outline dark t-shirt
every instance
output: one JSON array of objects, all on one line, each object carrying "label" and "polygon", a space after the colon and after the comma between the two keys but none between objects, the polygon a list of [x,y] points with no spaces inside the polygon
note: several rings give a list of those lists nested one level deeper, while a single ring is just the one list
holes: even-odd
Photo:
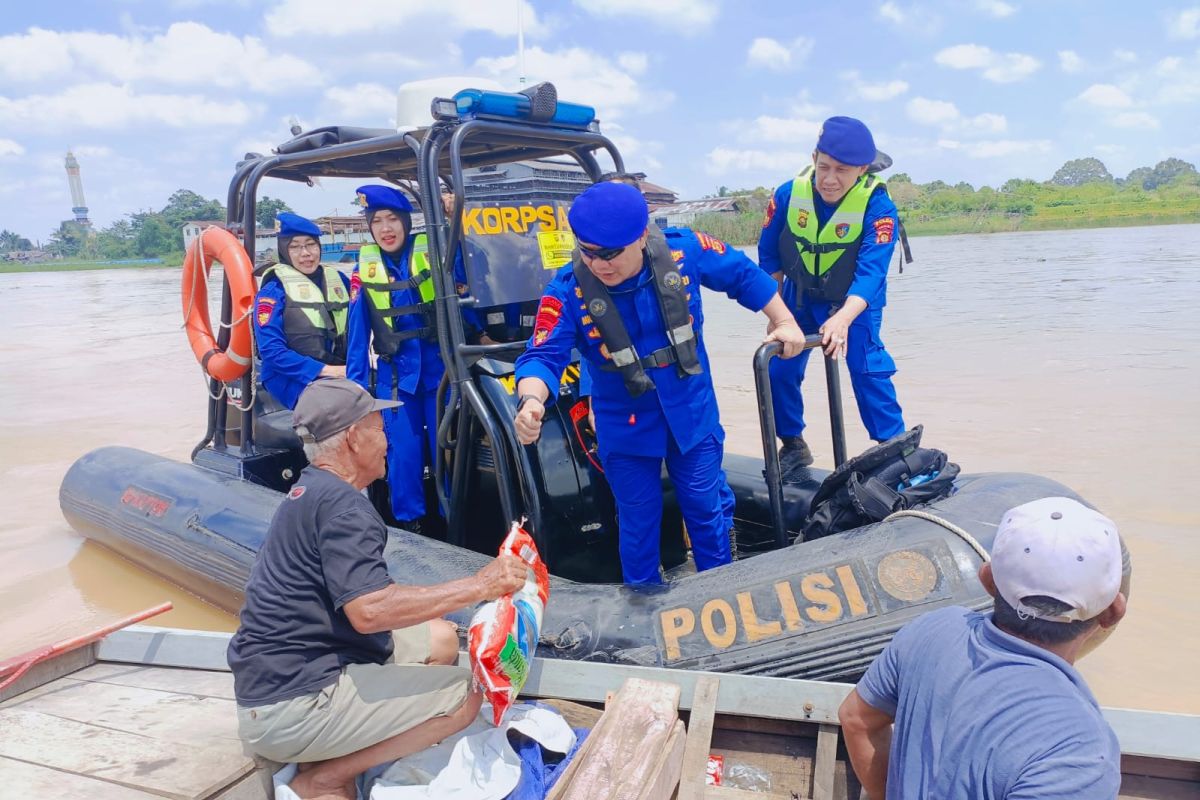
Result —
[{"label": "dark t-shirt", "polygon": [[343,665],[359,663],[383,663],[392,655],[391,633],[363,634],[354,630],[342,607],[353,599],[391,584],[383,554],[387,533],[385,525],[366,497],[343,479],[310,465],[277,509],[251,572],[239,628],[228,646],[228,661],[233,673],[236,699],[241,706],[258,706],[312,693],[336,682]]}]

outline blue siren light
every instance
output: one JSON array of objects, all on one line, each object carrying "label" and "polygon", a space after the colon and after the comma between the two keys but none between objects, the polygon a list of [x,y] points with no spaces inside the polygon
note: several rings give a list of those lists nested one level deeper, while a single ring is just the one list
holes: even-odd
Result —
[{"label": "blue siren light", "polygon": [[556,92],[552,84],[542,83],[520,93],[510,93],[469,89],[462,90],[453,96],[459,119],[486,118],[536,122],[558,127],[586,129],[595,121],[595,109],[589,106],[558,101]]}]

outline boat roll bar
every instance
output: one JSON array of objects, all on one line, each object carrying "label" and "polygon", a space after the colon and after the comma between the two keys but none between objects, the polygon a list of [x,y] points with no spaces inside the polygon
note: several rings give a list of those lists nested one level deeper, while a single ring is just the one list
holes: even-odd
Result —
[{"label": "boat roll bar", "polygon": [[[775,443],[777,437],[769,370],[770,361],[781,354],[782,346],[777,342],[767,342],[758,348],[753,358],[753,368],[758,404],[766,478],[772,523],[776,544],[781,548],[789,545],[782,504],[782,479],[778,453]],[[827,355],[824,359],[835,469],[846,460],[846,449],[843,412],[837,359]],[[803,350],[819,348],[822,340],[820,335],[811,335],[806,337]]]}]

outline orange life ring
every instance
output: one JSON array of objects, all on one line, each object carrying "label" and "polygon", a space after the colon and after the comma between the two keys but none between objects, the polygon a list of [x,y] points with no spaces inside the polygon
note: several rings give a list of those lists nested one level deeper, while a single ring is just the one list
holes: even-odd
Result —
[{"label": "orange life ring", "polygon": [[[231,233],[221,228],[208,227],[193,241],[186,252],[182,273],[182,307],[187,335],[195,357],[208,375],[223,382],[231,382],[241,377],[250,368],[252,353],[251,309],[256,293],[252,262],[240,241]],[[219,350],[210,320],[207,291],[207,277],[213,261],[223,265],[231,296],[231,336],[226,350]]]}]

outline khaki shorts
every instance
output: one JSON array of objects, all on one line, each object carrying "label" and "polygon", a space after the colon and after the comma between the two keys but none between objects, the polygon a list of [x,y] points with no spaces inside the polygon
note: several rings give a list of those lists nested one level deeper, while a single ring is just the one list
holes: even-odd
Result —
[{"label": "khaki shorts", "polygon": [[471,687],[470,671],[461,667],[423,664],[430,657],[431,633],[429,622],[393,632],[395,650],[392,661],[384,664],[360,664],[344,666],[337,682],[315,693],[252,708],[238,707],[239,735],[254,753],[281,763],[318,761],[347,755],[397,735],[435,717],[450,715],[462,705]]}]

